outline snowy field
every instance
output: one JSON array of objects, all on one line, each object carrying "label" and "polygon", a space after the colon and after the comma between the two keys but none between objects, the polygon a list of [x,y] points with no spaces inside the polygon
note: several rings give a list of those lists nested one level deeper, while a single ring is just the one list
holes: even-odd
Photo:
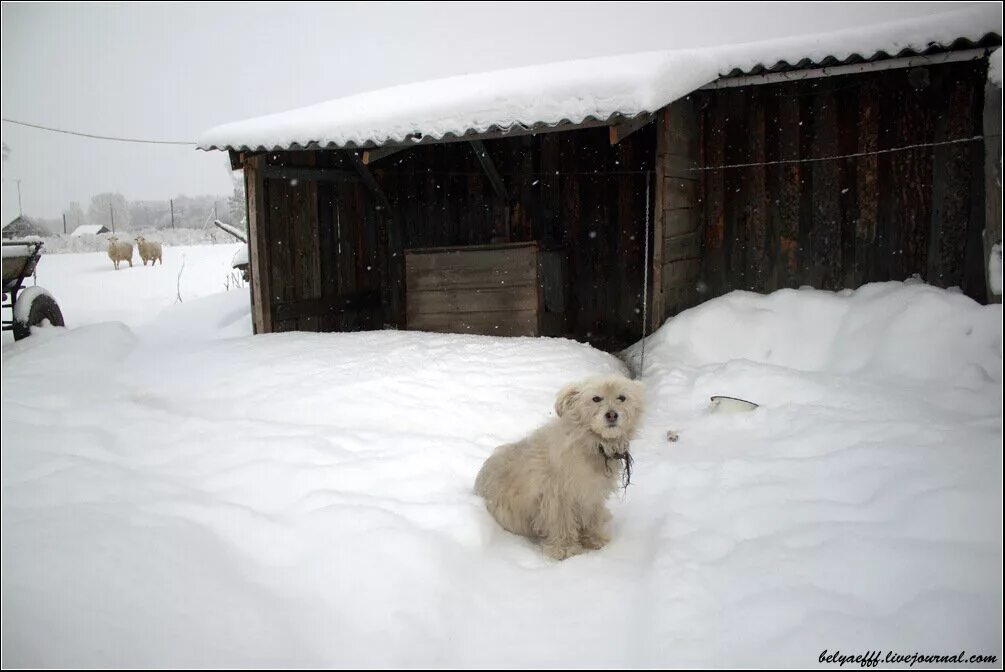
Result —
[{"label": "snowy field", "polygon": [[[39,282],[57,297],[72,329],[43,329],[22,343],[4,343],[2,356],[3,656],[4,666],[520,666],[816,666],[821,651],[997,655],[1002,656],[1002,311],[926,285],[877,284],[843,295],[807,290],[728,295],[673,318],[648,341],[643,377],[651,408],[638,441],[632,485],[612,502],[614,539],[608,547],[560,563],[546,559],[532,543],[499,530],[471,489],[477,469],[496,445],[518,438],[550,417],[559,386],[582,376],[628,369],[615,357],[567,340],[439,335],[388,331],[351,334],[284,334],[250,337],[246,290],[222,291],[234,246],[165,249],[165,268],[114,271],[101,255],[52,255],[39,266]],[[762,404],[751,414],[719,415],[706,411],[712,394],[740,396]],[[185,254],[180,305],[174,282]]]},{"label": "snowy field", "polygon": [[[116,272],[106,252],[70,253],[52,253],[47,242],[46,252],[38,265],[36,283],[51,293],[59,305],[69,328],[112,321],[122,322],[130,328],[151,331],[166,330],[174,334],[178,321],[172,313],[187,313],[190,317],[183,330],[196,329],[200,335],[211,332],[218,336],[221,326],[225,335],[251,335],[251,323],[247,305],[249,293],[238,272],[231,268],[232,257],[244,243],[183,246],[165,246],[161,263],[144,266],[135,248],[132,268],[124,262]],[[199,307],[189,308],[188,304],[198,298],[221,294],[206,302],[199,302]],[[191,312],[209,308],[205,313],[206,323],[201,324]],[[4,332],[4,346],[12,341],[11,334]],[[221,311],[214,311],[209,305],[215,302]],[[107,241],[98,241],[104,247]]]}]

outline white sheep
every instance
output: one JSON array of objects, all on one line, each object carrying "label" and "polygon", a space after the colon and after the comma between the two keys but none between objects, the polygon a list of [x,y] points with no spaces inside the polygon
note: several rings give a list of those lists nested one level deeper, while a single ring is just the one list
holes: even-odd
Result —
[{"label": "white sheep", "polygon": [[136,241],[139,255],[145,267],[147,261],[151,261],[151,267],[159,260],[163,266],[162,253],[162,247],[160,242],[154,241],[148,241],[142,236],[136,236]]},{"label": "white sheep", "polygon": [[111,236],[108,240],[108,256],[113,262],[116,271],[121,261],[128,261],[130,267],[132,267],[132,263],[133,247],[131,243],[127,242],[120,242],[117,236]]}]

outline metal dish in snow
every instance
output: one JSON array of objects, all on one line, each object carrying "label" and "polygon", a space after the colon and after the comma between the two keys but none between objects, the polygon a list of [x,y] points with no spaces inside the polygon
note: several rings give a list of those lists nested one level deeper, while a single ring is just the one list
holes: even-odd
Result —
[{"label": "metal dish in snow", "polygon": [[748,412],[758,408],[758,404],[742,399],[726,396],[717,395],[711,397],[710,411],[714,413],[729,413]]}]

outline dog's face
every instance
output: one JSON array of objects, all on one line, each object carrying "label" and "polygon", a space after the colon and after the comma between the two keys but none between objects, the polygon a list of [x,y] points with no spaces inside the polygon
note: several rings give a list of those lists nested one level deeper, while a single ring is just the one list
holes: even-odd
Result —
[{"label": "dog's face", "polygon": [[603,439],[612,440],[630,439],[643,412],[645,387],[642,383],[618,376],[589,379],[566,387],[559,392],[555,405],[557,415],[566,420],[582,425]]}]

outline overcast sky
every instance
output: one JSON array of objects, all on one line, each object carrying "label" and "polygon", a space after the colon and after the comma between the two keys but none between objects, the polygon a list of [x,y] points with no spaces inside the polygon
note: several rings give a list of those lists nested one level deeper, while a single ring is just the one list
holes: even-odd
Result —
[{"label": "overcast sky", "polygon": [[[535,63],[646,50],[753,41],[798,33],[827,31],[899,18],[941,12],[975,3],[517,3],[213,3],[156,5],[72,4],[4,4],[2,8],[2,117],[95,134],[171,140],[194,140],[201,131],[218,123],[285,110],[371,89],[425,79]],[[80,201],[85,209],[93,193],[118,191],[131,200],[164,199],[181,194],[229,194],[231,187],[226,154],[181,147],[112,143],[2,124],[2,135],[11,155],[3,164],[3,222],[17,215],[16,177],[20,179],[25,214],[57,218],[70,201]]]}]

